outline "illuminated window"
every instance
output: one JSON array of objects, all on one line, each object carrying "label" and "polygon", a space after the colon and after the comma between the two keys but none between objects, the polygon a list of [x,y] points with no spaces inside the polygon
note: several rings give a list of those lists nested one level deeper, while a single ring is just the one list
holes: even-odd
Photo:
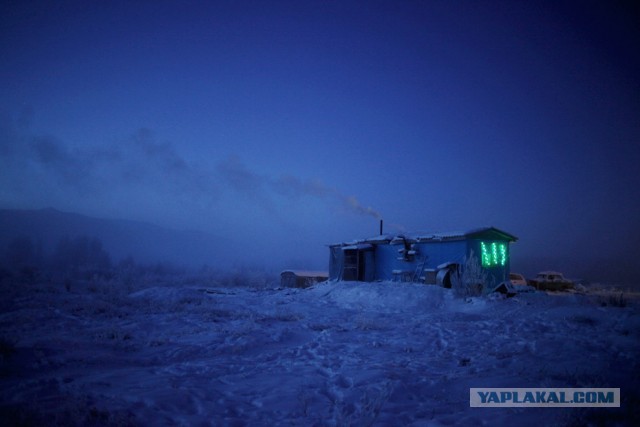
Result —
[{"label": "illuminated window", "polygon": [[483,267],[488,267],[505,266],[507,261],[507,244],[494,242],[489,243],[485,242],[480,242],[481,250],[481,262]]}]

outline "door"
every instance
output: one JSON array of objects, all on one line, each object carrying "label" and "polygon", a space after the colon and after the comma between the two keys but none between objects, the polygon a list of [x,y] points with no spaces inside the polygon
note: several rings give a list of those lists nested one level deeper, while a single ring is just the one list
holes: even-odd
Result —
[{"label": "door", "polygon": [[344,251],[344,264],[343,269],[342,280],[349,281],[358,281],[363,273],[361,266],[363,262],[360,251],[356,249],[349,249]]}]

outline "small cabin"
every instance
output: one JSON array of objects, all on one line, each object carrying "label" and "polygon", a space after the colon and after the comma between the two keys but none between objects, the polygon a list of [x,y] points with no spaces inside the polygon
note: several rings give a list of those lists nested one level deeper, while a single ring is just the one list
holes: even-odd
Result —
[{"label": "small cabin", "polygon": [[302,288],[306,288],[320,282],[328,280],[328,273],[320,271],[285,270],[281,274],[281,284],[283,287]]},{"label": "small cabin", "polygon": [[431,233],[410,233],[398,235],[385,234],[365,239],[329,245],[330,252],[329,269],[329,279],[334,280],[371,282],[372,281],[393,281],[416,282],[451,287],[451,274],[472,254],[477,257],[482,266],[487,271],[489,283],[486,288],[492,288],[509,279],[510,267],[510,244],[517,241],[517,237],[494,227],[486,227],[463,232]]}]

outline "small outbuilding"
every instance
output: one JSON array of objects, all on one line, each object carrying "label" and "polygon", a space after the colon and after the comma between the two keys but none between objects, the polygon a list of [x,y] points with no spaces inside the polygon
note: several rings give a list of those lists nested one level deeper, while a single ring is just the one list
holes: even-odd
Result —
[{"label": "small outbuilding", "polygon": [[382,234],[371,238],[329,245],[330,252],[329,269],[329,279],[336,280],[369,282],[386,280],[416,282],[451,287],[451,274],[473,253],[487,273],[488,281],[487,288],[493,288],[501,283],[509,280],[510,266],[510,243],[517,241],[517,237],[494,227],[486,227],[462,232],[434,233],[410,233],[398,235]]},{"label": "small outbuilding", "polygon": [[285,270],[281,274],[281,284],[283,287],[306,288],[320,282],[328,280],[328,273],[320,271]]}]

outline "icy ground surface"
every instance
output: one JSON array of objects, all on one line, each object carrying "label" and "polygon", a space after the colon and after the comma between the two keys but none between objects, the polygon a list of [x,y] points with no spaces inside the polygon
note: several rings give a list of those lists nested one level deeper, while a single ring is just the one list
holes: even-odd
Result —
[{"label": "icy ground surface", "polygon": [[[637,300],[629,299],[623,308],[612,305],[608,295],[531,293],[509,298],[456,299],[450,291],[434,286],[392,283],[324,283],[313,288],[269,290],[150,284],[125,292],[106,285],[69,287],[50,285],[3,289],[0,318],[1,355],[0,420],[2,425],[280,425],[395,425],[430,426],[473,425],[638,425],[640,385],[640,319]],[[469,387],[590,387],[621,387],[622,408],[595,409],[575,408],[469,408]]]}]

